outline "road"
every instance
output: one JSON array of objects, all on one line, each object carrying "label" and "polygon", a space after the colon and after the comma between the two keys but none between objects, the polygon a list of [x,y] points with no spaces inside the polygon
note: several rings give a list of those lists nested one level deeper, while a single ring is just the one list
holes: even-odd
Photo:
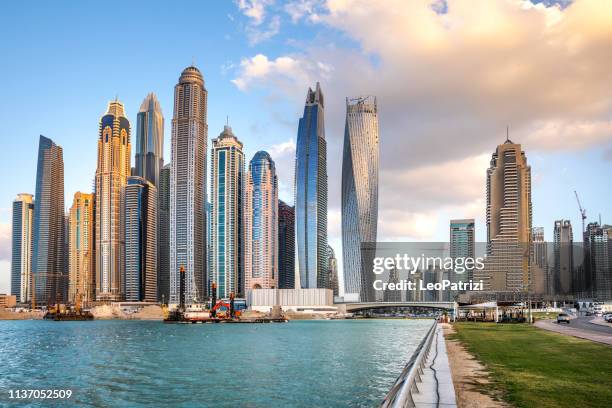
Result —
[{"label": "road", "polygon": [[543,329],[593,341],[606,344],[612,346],[612,327],[603,326],[591,323],[589,322],[595,318],[593,317],[577,317],[579,318],[572,319],[570,325],[562,324],[558,324],[553,320],[541,320],[536,322],[535,326]]}]

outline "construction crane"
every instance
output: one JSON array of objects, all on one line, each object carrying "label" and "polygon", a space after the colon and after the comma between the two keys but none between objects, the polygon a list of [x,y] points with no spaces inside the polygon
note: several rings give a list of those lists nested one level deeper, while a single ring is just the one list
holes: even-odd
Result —
[{"label": "construction crane", "polygon": [[579,208],[581,215],[582,225],[582,229],[581,231],[583,235],[585,231],[585,221],[587,217],[586,214],[586,210],[582,207],[578,194],[576,190],[574,190],[575,195]]}]

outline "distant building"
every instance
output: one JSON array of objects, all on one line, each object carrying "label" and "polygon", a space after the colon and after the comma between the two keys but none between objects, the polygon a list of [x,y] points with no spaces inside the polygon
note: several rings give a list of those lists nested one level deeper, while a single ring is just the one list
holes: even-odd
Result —
[{"label": "distant building", "polygon": [[338,269],[338,263],[333,248],[328,244],[328,261],[329,275],[328,279],[330,287],[333,291],[334,296],[339,296]]},{"label": "distant building", "polygon": [[159,180],[160,172],[163,166],[164,120],[160,105],[154,93],[149,93],[141,105],[137,118],[137,123],[136,146],[134,175],[141,177],[148,181],[159,189]]},{"label": "distant building", "polygon": [[75,192],[72,205],[69,214],[69,290],[68,301],[75,304],[78,296],[80,296],[82,302],[88,303],[94,300],[95,296],[94,239],[94,195],[80,192]]},{"label": "distant building", "polygon": [[[401,302],[401,291],[397,290],[392,290],[388,288],[384,291],[383,298],[383,302]],[[389,276],[388,283],[399,284],[399,277],[397,269],[394,266],[389,272]]]},{"label": "distant building", "polygon": [[554,239],[553,243],[554,259],[554,264],[552,272],[552,279],[553,295],[558,295],[565,296],[573,294],[572,279],[573,281],[573,234],[571,224],[569,220],[557,220],[554,224]]},{"label": "distant building", "polygon": [[328,198],[326,157],[327,159],[324,123],[324,97],[318,82],[315,90],[309,89],[307,94],[303,117],[299,121],[296,149],[295,174],[295,216],[297,276],[299,277],[296,287],[307,288],[325,288],[329,287],[327,280],[328,273],[327,256],[327,208]]},{"label": "distant building", "polygon": [[275,163],[266,151],[258,151],[250,162],[249,169],[246,176],[244,210],[244,260],[245,288],[263,288],[268,289],[278,287],[278,182],[276,174]]},{"label": "distant building", "polygon": [[33,227],[32,272],[35,290],[35,301],[37,306],[52,305],[58,303],[65,303],[67,299],[66,289],[68,281],[65,264],[65,236],[64,189],[64,175],[63,152],[61,147],[55,144],[52,140],[41,135],[39,143],[38,159]]},{"label": "distant building", "polygon": [[295,214],[294,207],[288,205],[279,199],[278,206],[278,238],[279,248],[278,253],[279,289],[295,289]]},{"label": "distant building", "polygon": [[548,246],[544,236],[544,227],[534,227],[532,230],[531,266],[531,286],[530,291],[539,295],[548,295],[552,293],[551,286],[551,274],[548,265]]},{"label": "distant building", "polygon": [[166,164],[160,171],[158,187],[158,213],[159,222],[158,231],[158,275],[157,279],[158,291],[158,300],[164,303],[168,303],[170,299],[170,205],[170,175],[171,171],[170,164]]},{"label": "distant building", "polygon": [[124,105],[116,100],[109,103],[107,111],[100,120],[98,144],[98,156],[95,186],[95,234],[96,300],[107,301],[118,301],[123,300],[122,281],[124,273],[125,253],[124,228],[124,201],[123,191],[131,172],[131,158],[130,123],[125,113]]},{"label": "distant building", "polygon": [[521,150],[521,146],[507,139],[504,143],[498,146],[491,159],[490,166],[487,172],[487,205],[486,209],[487,229],[487,257],[484,268],[480,270],[474,269],[474,280],[483,280],[484,290],[496,292],[526,292],[529,287],[530,278],[529,259],[532,221],[531,184],[531,173],[525,153]]},{"label": "distant building", "polygon": [[217,285],[217,296],[221,298],[229,297],[232,292],[236,294],[244,294],[244,233],[243,229],[244,171],[244,164],[243,145],[233,133],[231,127],[225,126],[223,131],[218,138],[214,139],[211,154],[211,190],[212,218],[212,265],[213,280]]},{"label": "distant building", "polygon": [[203,302],[206,296],[206,227],[205,206],[207,201],[206,160],[208,132],[207,117],[207,92],[201,72],[194,66],[189,66],[183,70],[174,91],[174,111],[172,124],[170,195],[170,303],[179,304],[180,278],[179,273],[181,266],[185,269],[186,303]]},{"label": "distant building", "polygon": [[157,210],[157,190],[153,184],[141,177],[131,175],[128,179],[125,189],[125,253],[126,257],[125,266],[124,292],[126,301],[136,301],[157,302],[157,264],[158,256],[157,227],[158,223]]},{"label": "distant building", "polygon": [[0,294],[0,308],[10,308],[15,307],[17,303],[17,299],[16,295],[14,295]]},{"label": "distant building", "polygon": [[607,301],[612,300],[612,273],[610,256],[612,244],[610,244],[612,232],[612,227],[607,225],[601,226],[596,222],[588,224],[584,234],[585,256],[587,263],[585,284],[586,292],[591,294],[591,297],[599,301]]},{"label": "distant building", "polygon": [[[457,258],[475,258],[475,219],[457,219],[450,221],[450,257],[454,259]],[[468,281],[473,279],[473,269],[468,267],[465,272],[460,274],[453,271],[450,272],[449,279],[453,282]]]},{"label": "distant building", "polygon": [[11,294],[16,296],[16,300],[20,303],[25,303],[31,301],[32,280],[31,282],[32,260],[32,239],[34,200],[32,194],[22,193],[13,201],[12,216],[12,247],[11,270]]},{"label": "distant building", "polygon": [[249,309],[264,312],[270,312],[273,307],[278,306],[285,312],[323,313],[324,314],[337,312],[337,308],[333,303],[333,293],[331,289],[318,289],[248,289],[246,292],[246,301]]},{"label": "distant building", "polygon": [[367,265],[371,265],[371,259],[364,260],[365,255],[374,255],[375,251],[362,251],[362,244],[369,243],[372,247],[377,239],[379,154],[379,131],[377,102],[375,97],[346,99],[346,116],[342,168],[342,237],[343,265],[345,293],[357,295],[363,301],[370,301],[374,299],[373,284],[374,278],[373,274]]}]

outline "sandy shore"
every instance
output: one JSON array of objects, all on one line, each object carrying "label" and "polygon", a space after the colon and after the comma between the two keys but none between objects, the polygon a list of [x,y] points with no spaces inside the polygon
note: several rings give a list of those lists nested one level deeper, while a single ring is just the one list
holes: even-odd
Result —
[{"label": "sandy shore", "polygon": [[510,407],[503,402],[497,401],[483,391],[482,387],[490,383],[488,375],[484,366],[456,340],[449,340],[447,336],[455,332],[453,328],[450,324],[443,324],[443,328],[445,336],[450,365],[455,389],[458,408],[487,408]]},{"label": "sandy shore", "polygon": [[40,311],[32,312],[17,312],[9,311],[5,309],[0,309],[0,320],[39,320],[43,318],[44,312]]}]

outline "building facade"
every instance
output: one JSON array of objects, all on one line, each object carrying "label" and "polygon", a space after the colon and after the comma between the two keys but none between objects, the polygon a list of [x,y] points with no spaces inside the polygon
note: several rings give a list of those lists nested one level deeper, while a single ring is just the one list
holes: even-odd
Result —
[{"label": "building facade", "polygon": [[332,289],[334,296],[339,296],[338,267],[338,262],[333,249],[329,244],[328,246],[328,273],[329,277],[328,278],[330,289]]},{"label": "building facade", "polygon": [[268,153],[264,151],[258,151],[254,156],[249,165],[249,169],[246,175],[245,188],[244,215],[245,250],[244,255],[245,289],[263,288],[267,289],[279,287],[278,270],[278,181],[274,162]]},{"label": "building facade", "polygon": [[157,302],[157,266],[158,256],[157,227],[158,223],[157,210],[157,190],[152,183],[141,177],[131,175],[128,179],[125,189],[125,252],[126,256],[125,267],[124,292],[126,301],[136,301]]},{"label": "building facade", "polygon": [[207,92],[201,72],[194,65],[184,69],[175,88],[174,97],[174,110],[172,124],[170,195],[170,303],[179,304],[180,278],[179,269],[184,266],[186,288],[185,297],[188,304],[204,301],[206,294],[206,250],[206,219],[205,215],[206,191],[206,158],[208,127],[207,122]]},{"label": "building facade", "polygon": [[376,97],[347,99],[342,169],[342,232],[345,297],[357,296],[364,301],[373,300],[372,282],[375,278],[367,265],[372,265],[363,256],[376,253],[369,251],[362,253],[362,243],[374,244],[377,239],[379,151],[379,129]]},{"label": "building facade", "polygon": [[574,290],[573,283],[574,276],[573,243],[573,234],[571,222],[568,220],[557,220],[554,224],[554,239],[553,243],[554,261],[554,265],[552,271],[552,293],[556,296],[565,296],[573,294]]},{"label": "building facade", "polygon": [[315,90],[309,89],[307,94],[303,117],[299,121],[296,149],[295,182],[295,218],[297,263],[296,268],[297,277],[296,282],[302,288],[327,288],[329,285],[327,281],[328,272],[327,257],[327,217],[328,187],[326,159],[327,155],[324,125],[324,97],[318,82]]},{"label": "building facade", "polygon": [[135,155],[135,175],[143,178],[151,183],[157,188],[159,183],[160,172],[163,166],[164,120],[160,105],[154,93],[149,93],[141,105],[137,118],[136,150]]},{"label": "building facade", "polygon": [[217,297],[222,298],[229,297],[232,292],[238,295],[244,294],[244,221],[243,210],[245,183],[243,145],[233,133],[231,127],[225,126],[223,132],[213,142],[211,153],[211,224],[212,251],[211,255],[212,269],[212,281],[217,284]]},{"label": "building facade", "polygon": [[487,173],[486,197],[487,247],[487,258],[483,269],[474,271],[474,279],[483,281],[484,290],[496,292],[526,292],[530,284],[530,259],[532,216],[531,189],[531,173],[525,153],[521,149],[521,145],[508,140],[498,146],[492,157]]},{"label": "building facade", "polygon": [[612,227],[607,225],[602,226],[597,222],[593,222],[588,224],[584,233],[585,257],[585,288],[584,293],[586,296],[599,301],[607,301],[612,300],[612,266],[610,260],[610,256],[612,248]]},{"label": "building facade", "polygon": [[80,192],[75,192],[72,205],[69,211],[69,284],[68,301],[74,304],[79,296],[82,302],[87,304],[95,299],[95,279],[94,256],[94,195]]},{"label": "building facade", "polygon": [[169,241],[170,235],[170,175],[171,171],[170,164],[166,164],[160,171],[158,194],[158,216],[159,220],[158,231],[158,300],[165,304],[170,301],[170,245]]},{"label": "building facade", "polygon": [[22,193],[13,201],[12,212],[12,247],[11,270],[11,294],[16,296],[16,301],[20,303],[25,303],[31,300],[32,283],[31,279],[32,263],[32,239],[34,200],[32,194]]},{"label": "building facade", "polygon": [[130,123],[125,113],[124,106],[120,101],[116,100],[109,103],[107,112],[101,117],[98,142],[98,157],[95,181],[95,234],[96,300],[105,301],[119,301],[123,299],[125,254],[124,219],[124,188],[131,171],[131,158]]},{"label": "building facade", "polygon": [[287,204],[279,199],[278,206],[278,263],[279,289],[295,289],[295,277],[296,273],[295,266],[295,214],[294,207]]},{"label": "building facade", "polygon": [[34,213],[33,221],[32,277],[34,281],[34,300],[37,306],[51,305],[65,302],[67,297],[68,278],[66,274],[65,259],[65,236],[64,191],[64,175],[63,152],[61,147],[55,144],[52,140],[41,135],[39,143]]}]

